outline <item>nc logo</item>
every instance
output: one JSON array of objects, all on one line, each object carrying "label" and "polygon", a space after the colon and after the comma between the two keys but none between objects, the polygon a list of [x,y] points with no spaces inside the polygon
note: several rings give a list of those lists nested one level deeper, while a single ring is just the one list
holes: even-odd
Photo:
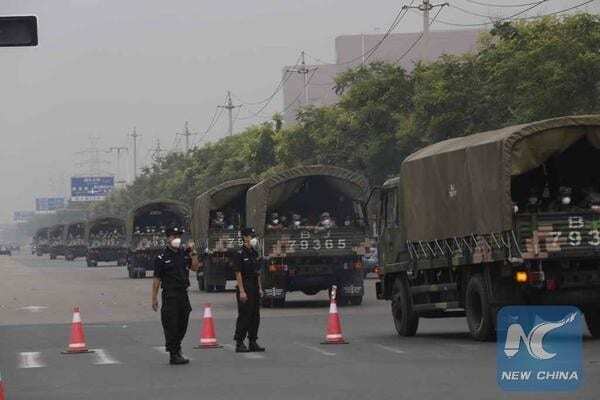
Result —
[{"label": "nc logo", "polygon": [[517,323],[513,323],[508,327],[504,350],[505,355],[510,358],[514,357],[520,350],[521,341],[523,342],[529,354],[534,358],[538,360],[548,360],[553,358],[558,354],[548,352],[544,349],[543,344],[545,335],[551,332],[573,322],[576,319],[577,313],[571,313],[561,320],[556,322],[543,322],[536,325],[532,328],[528,335],[526,335],[521,325]]}]

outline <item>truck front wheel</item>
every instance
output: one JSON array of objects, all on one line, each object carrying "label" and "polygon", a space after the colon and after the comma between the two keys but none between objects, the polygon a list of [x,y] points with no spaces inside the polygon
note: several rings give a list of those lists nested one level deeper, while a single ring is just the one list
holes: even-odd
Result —
[{"label": "truck front wheel", "polygon": [[414,336],[418,328],[419,316],[413,311],[412,302],[406,277],[402,276],[397,278],[394,284],[392,296],[391,307],[394,323],[398,334],[402,336]]},{"label": "truck front wheel", "polygon": [[587,309],[584,313],[585,318],[588,329],[594,339],[600,338],[600,308],[598,307]]},{"label": "truck front wheel", "polygon": [[493,340],[495,336],[494,325],[494,315],[490,303],[486,284],[484,278],[481,274],[473,274],[467,285],[465,296],[465,309],[467,321],[471,335],[475,339],[479,341],[488,341]]}]

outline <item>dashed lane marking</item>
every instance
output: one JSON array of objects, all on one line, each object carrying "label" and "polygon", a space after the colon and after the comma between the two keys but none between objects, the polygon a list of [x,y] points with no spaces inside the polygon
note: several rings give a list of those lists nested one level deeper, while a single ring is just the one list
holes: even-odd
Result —
[{"label": "dashed lane marking", "polygon": [[33,306],[27,306],[19,308],[19,310],[32,312],[33,313],[38,313],[48,308],[47,306],[35,306],[31,305]]},{"label": "dashed lane marking", "polygon": [[405,354],[405,351],[404,351],[400,349],[383,345],[379,344],[376,345],[376,346],[387,351],[397,354]]},{"label": "dashed lane marking", "polygon": [[295,343],[298,345],[305,348],[316,352],[326,356],[334,356],[337,354],[335,353],[329,352],[314,346],[309,345],[300,343]]},{"label": "dashed lane marking", "polygon": [[120,364],[120,362],[114,358],[103,349],[90,349],[95,352],[93,354],[95,359],[93,363],[95,365],[103,365]]},{"label": "dashed lane marking", "polygon": [[20,352],[19,355],[19,368],[41,368],[47,365],[42,361],[40,352]]}]

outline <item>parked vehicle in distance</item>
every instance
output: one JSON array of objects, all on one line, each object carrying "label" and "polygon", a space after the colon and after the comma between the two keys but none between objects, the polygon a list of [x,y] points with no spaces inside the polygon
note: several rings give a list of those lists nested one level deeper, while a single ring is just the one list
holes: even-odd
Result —
[{"label": "parked vehicle in distance", "polygon": [[12,254],[11,250],[9,245],[5,244],[1,244],[0,247],[0,255],[6,255],[11,256]]}]

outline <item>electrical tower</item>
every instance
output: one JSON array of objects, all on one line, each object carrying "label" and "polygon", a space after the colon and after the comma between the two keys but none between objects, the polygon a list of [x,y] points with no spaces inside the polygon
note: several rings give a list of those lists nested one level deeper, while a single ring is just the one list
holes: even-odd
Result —
[{"label": "electrical tower", "polygon": [[103,159],[101,154],[105,152],[98,147],[99,137],[89,137],[91,146],[75,154],[88,157],[83,160],[76,163],[76,166],[86,174],[90,176],[96,176],[105,175],[109,174],[102,167],[111,163]]},{"label": "electrical tower", "polygon": [[300,67],[287,69],[287,72],[293,72],[298,73],[303,75],[304,88],[303,86],[304,93],[305,105],[309,105],[309,88],[308,81],[309,79],[308,74],[317,69],[316,67],[307,67],[305,59],[305,53],[303,50],[301,53],[301,58]]},{"label": "electrical tower", "polygon": [[190,148],[190,136],[198,134],[195,132],[191,132],[189,128],[189,124],[188,121],[185,121],[184,130],[182,133],[176,133],[176,135],[184,136],[185,138],[185,149],[186,153],[189,152]]},{"label": "electrical tower", "polygon": [[133,127],[133,133],[129,135],[133,138],[133,161],[134,181],[137,177],[137,139],[143,135],[138,134],[136,130],[136,127]]},{"label": "electrical tower", "polygon": [[[116,153],[116,174],[115,172],[116,179],[116,183],[121,184],[125,184],[126,182],[126,178],[122,176],[121,171],[121,165],[120,161],[122,152],[128,152],[128,148],[123,146],[116,146],[114,147],[110,147],[108,151],[108,152],[112,153]],[[119,179],[120,176],[123,179]]]},{"label": "electrical tower", "polygon": [[425,61],[428,53],[429,37],[431,20],[430,22],[430,11],[438,7],[442,8],[449,5],[447,2],[443,3],[435,4],[431,4],[429,0],[423,0],[422,4],[415,6],[403,6],[404,9],[417,9],[423,13],[423,20],[421,52],[421,61]]},{"label": "electrical tower", "polygon": [[229,90],[227,93],[227,97],[225,105],[219,106],[217,107],[225,109],[228,111],[228,115],[229,125],[228,132],[229,136],[233,136],[233,110],[242,106],[240,105],[234,105],[232,100],[231,93]]},{"label": "electrical tower", "polygon": [[156,138],[156,143],[155,147],[151,149],[151,157],[154,162],[158,162],[162,157],[163,153],[167,152],[163,148],[162,150],[160,143],[160,139]]}]

